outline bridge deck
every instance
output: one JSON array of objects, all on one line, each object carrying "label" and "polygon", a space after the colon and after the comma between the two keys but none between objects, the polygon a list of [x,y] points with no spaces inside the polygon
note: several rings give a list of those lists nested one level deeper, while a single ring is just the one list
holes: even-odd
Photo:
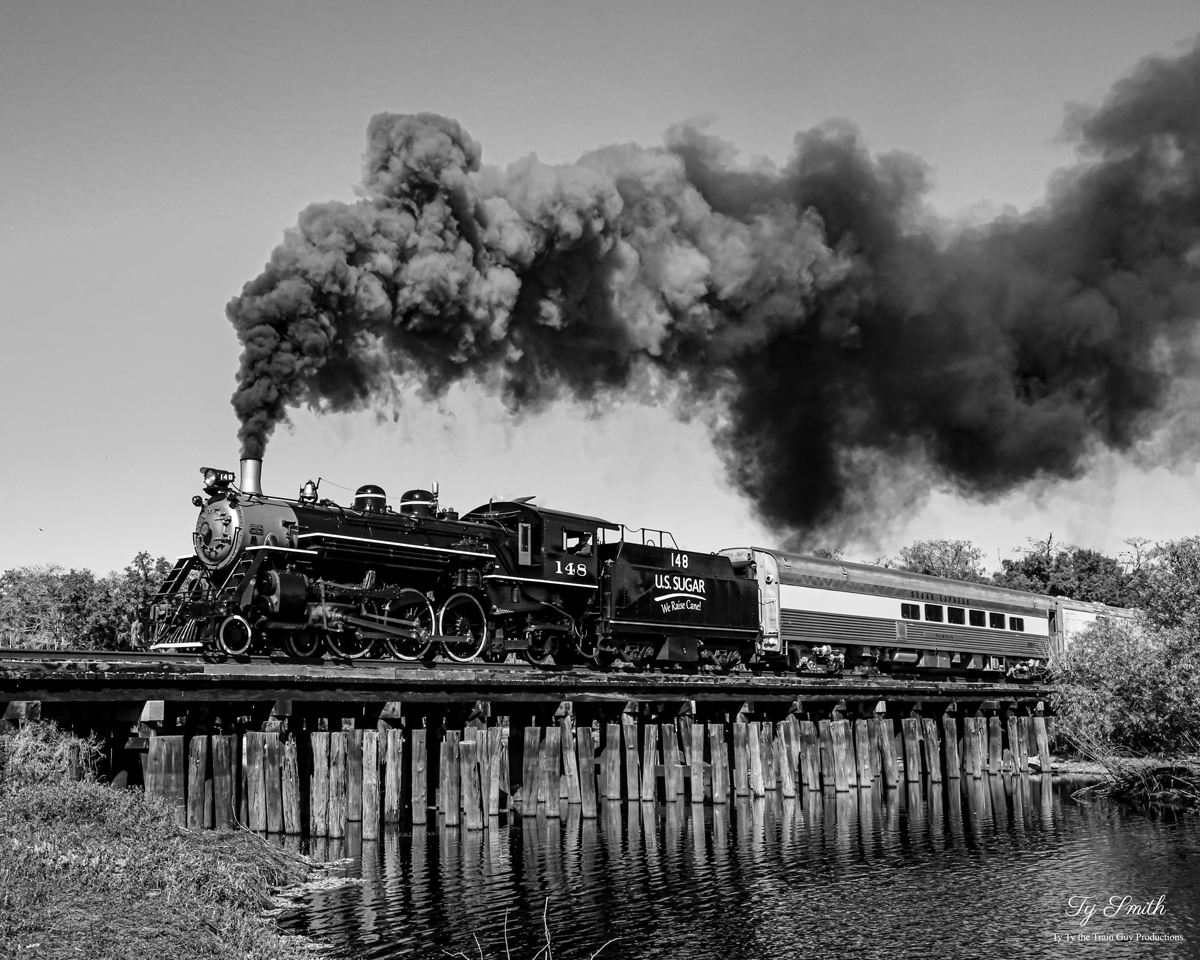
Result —
[{"label": "bridge deck", "polygon": [[194,657],[138,654],[0,651],[0,701],[121,701],[144,700],[225,701],[269,700],[457,702],[483,700],[501,703],[568,701],[600,703],[626,701],[805,701],[830,702],[873,698],[938,703],[996,700],[1028,703],[1049,700],[1054,688],[1046,684],[914,679],[887,676],[821,676],[739,672],[724,675],[669,672],[604,672],[514,664],[404,664],[393,661],[315,662],[257,657],[248,662],[209,662]]}]

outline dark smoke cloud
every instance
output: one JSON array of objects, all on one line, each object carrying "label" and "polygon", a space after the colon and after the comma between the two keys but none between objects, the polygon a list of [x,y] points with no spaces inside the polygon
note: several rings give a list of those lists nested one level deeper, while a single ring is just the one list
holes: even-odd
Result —
[{"label": "dark smoke cloud", "polygon": [[1081,162],[1055,176],[1041,208],[952,231],[926,211],[927,169],[911,155],[869,153],[853,126],[832,122],[796,136],[794,157],[781,169],[736,168],[730,146],[690,126],[670,131],[665,148],[609,146],[562,167],[526,158],[503,170],[481,166],[481,149],[455,121],[432,115],[377,115],[370,123],[360,201],[310,205],[256,279],[227,308],[244,346],[234,403],[245,453],[258,454],[291,405],[346,411],[386,402],[409,384],[435,396],[463,378],[491,384],[514,411],[537,408],[563,395],[590,401],[668,381],[684,413],[704,402],[730,478],[767,520],[797,531],[853,531],[890,497],[908,504],[935,482],[984,499],[1032,482],[1077,477],[1098,448],[1129,452],[1161,423],[1179,384],[1193,376],[1200,314],[1200,44],[1178,59],[1149,59],[1114,87],[1103,106],[1071,115]]}]

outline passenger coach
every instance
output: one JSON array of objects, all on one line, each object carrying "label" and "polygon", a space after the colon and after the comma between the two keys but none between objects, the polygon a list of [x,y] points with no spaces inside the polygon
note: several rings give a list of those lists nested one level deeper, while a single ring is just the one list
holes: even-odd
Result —
[{"label": "passenger coach", "polygon": [[736,548],[722,551],[739,571],[758,580],[762,633],[760,653],[785,659],[793,669],[916,671],[936,670],[1028,679],[1043,672],[1057,627],[1055,599],[983,584],[962,582],[871,565],[792,554],[761,548]]}]

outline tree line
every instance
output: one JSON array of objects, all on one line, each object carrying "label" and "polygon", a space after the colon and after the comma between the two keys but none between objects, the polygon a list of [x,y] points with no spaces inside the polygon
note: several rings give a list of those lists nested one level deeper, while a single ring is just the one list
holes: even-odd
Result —
[{"label": "tree line", "polygon": [[969,582],[983,583],[1051,596],[1059,596],[1123,607],[1142,607],[1153,592],[1153,580],[1172,554],[1189,548],[1190,540],[1173,541],[1167,544],[1154,545],[1142,537],[1124,541],[1128,549],[1115,558],[1098,551],[1056,541],[1052,534],[1044,540],[1030,539],[1017,559],[1001,559],[1001,570],[990,573],[983,568],[984,551],[968,540],[919,540],[900,550],[898,556],[881,558],[875,562],[883,566]]},{"label": "tree line", "polygon": [[172,563],[164,557],[155,558],[143,550],[122,570],[99,576],[87,569],[64,569],[56,565],[13,568],[0,573],[0,647],[43,649],[126,649],[142,645],[137,624],[145,619],[147,605],[171,569]]}]

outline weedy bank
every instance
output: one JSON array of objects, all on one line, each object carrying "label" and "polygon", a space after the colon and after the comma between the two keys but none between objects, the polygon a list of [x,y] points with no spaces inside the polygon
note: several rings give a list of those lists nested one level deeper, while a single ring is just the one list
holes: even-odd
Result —
[{"label": "weedy bank", "polygon": [[146,801],[140,793],[116,790],[95,780],[89,773],[96,747],[47,723],[26,725],[18,732],[0,737],[0,957],[88,958],[92,960],[185,960],[234,957],[267,960],[312,956],[316,949],[302,938],[282,935],[262,914],[274,889],[301,881],[308,873],[308,864],[246,832],[220,834],[189,832],[178,827],[165,803]]}]

